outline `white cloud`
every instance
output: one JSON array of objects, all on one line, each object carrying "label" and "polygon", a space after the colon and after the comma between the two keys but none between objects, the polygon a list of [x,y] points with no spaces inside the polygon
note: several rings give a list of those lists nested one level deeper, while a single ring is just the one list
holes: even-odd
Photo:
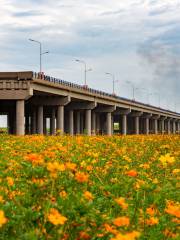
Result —
[{"label": "white cloud", "polygon": [[[169,79],[162,74],[157,77],[156,72],[160,65],[156,63],[153,59],[147,61],[147,57],[139,53],[145,50],[148,54],[152,55],[152,49],[164,47],[169,50],[166,56],[172,56],[178,58],[173,53],[175,45],[177,50],[177,46],[178,39],[177,32],[180,19],[179,11],[180,9],[180,4],[179,0],[113,0],[38,0],[28,0],[24,1],[14,0],[1,0],[0,14],[1,18],[0,25],[1,32],[0,37],[0,46],[1,50],[0,61],[0,70],[26,70],[30,69],[38,71],[38,46],[32,43],[28,42],[28,38],[34,38],[43,42],[44,50],[48,49],[51,53],[43,58],[43,66],[46,73],[74,82],[82,83],[82,67],[73,61],[76,58],[82,58],[87,61],[89,65],[93,67],[93,72],[89,73],[88,78],[89,85],[92,87],[110,91],[111,87],[111,82],[103,73],[108,70],[115,73],[120,80],[121,86],[117,89],[121,95],[130,97],[130,85],[129,89],[124,82],[127,79],[137,86],[146,87],[149,91],[154,92],[161,86],[162,98],[162,102],[165,102],[165,92],[169,91],[175,95],[175,98],[179,98],[179,90],[174,93],[177,80],[172,81],[172,87],[168,85]],[[143,94],[138,93],[140,100],[145,101],[147,97]],[[153,56],[156,60],[156,51],[153,51]],[[154,96],[153,103],[157,104]],[[161,59],[160,62],[165,61]]]}]

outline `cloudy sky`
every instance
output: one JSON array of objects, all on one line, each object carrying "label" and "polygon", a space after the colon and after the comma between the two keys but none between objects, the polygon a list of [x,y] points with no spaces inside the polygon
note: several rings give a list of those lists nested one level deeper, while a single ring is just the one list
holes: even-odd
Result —
[{"label": "cloudy sky", "polygon": [[88,73],[87,80],[90,87],[103,90],[112,93],[112,79],[104,72],[109,72],[113,73],[118,81],[116,84],[116,94],[120,95],[124,97],[132,98],[132,84],[136,88],[135,95],[137,100],[150,103],[159,106],[159,94],[160,96],[160,103],[162,107],[174,110],[180,111],[180,99],[179,95],[180,83],[180,0],[52,0],[0,0],[0,71],[39,70],[38,44],[28,41],[29,37],[43,42],[43,51],[50,50],[49,54],[43,56],[43,70],[46,74],[80,84],[83,84],[83,66],[74,60],[78,58],[86,61],[88,66],[94,70]]}]

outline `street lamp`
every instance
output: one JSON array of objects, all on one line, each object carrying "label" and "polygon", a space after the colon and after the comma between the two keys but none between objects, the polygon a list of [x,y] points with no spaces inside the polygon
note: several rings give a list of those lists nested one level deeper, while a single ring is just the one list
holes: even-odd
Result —
[{"label": "street lamp", "polygon": [[87,87],[87,72],[92,71],[92,68],[87,69],[87,65],[85,61],[77,59],[75,61],[83,64],[84,66],[84,86]]},{"label": "street lamp", "polygon": [[115,75],[111,73],[107,72],[104,74],[110,75],[112,77],[113,87],[113,95],[115,95],[115,83],[119,81],[117,80],[115,80]]},{"label": "street lamp", "polygon": [[48,52],[50,51],[42,52],[42,43],[39,41],[32,39],[30,39],[28,40],[36,43],[39,44],[40,50],[40,55],[39,53],[40,59],[40,75],[42,72],[42,55],[50,53]]},{"label": "street lamp", "polygon": [[135,101],[135,90],[139,88],[135,88],[133,84],[129,81],[126,81],[126,83],[131,85],[132,87],[133,101]]}]

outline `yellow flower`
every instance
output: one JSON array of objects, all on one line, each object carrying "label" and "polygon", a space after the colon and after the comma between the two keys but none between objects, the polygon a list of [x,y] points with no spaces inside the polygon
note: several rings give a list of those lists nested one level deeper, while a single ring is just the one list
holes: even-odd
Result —
[{"label": "yellow flower", "polygon": [[49,162],[47,165],[47,170],[50,171],[52,177],[57,177],[57,172],[59,171],[63,172],[61,171],[65,171],[65,165],[64,164],[60,164],[56,161],[54,162]]},{"label": "yellow flower", "polygon": [[0,194],[0,203],[4,203],[3,195],[2,197]]},{"label": "yellow flower", "polygon": [[59,211],[53,208],[51,208],[50,211],[49,215],[48,213],[48,218],[49,222],[50,222],[55,225],[64,225],[67,220],[67,218],[62,215],[58,212]]},{"label": "yellow flower", "polygon": [[175,162],[175,158],[170,156],[169,152],[168,154],[161,156],[159,159],[163,166],[167,166],[167,164],[171,164]]},{"label": "yellow flower", "polygon": [[7,219],[4,214],[4,211],[0,210],[0,226],[1,228],[3,224],[4,225],[7,221]]},{"label": "yellow flower", "polygon": [[62,191],[59,193],[60,197],[65,198],[67,197],[67,195],[66,191],[62,190],[64,191]]},{"label": "yellow flower", "polygon": [[85,199],[89,200],[90,201],[94,199],[94,197],[91,192],[87,191],[83,193],[85,194],[84,195]]}]

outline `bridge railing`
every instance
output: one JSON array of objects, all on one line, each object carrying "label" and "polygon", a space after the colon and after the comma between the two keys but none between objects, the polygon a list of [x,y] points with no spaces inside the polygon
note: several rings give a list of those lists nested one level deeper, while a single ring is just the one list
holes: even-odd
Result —
[{"label": "bridge railing", "polygon": [[142,105],[142,106],[151,107],[155,108],[155,109],[177,114],[176,112],[171,111],[167,109],[165,109],[148,104],[143,103],[138,101],[128,99],[128,98],[121,97],[114,94],[110,94],[103,91],[97,90],[90,88],[87,86],[85,86],[73,83],[60,79],[48,76],[49,75],[44,75],[42,72],[41,74],[39,73],[33,72],[33,78],[37,79],[41,79],[49,82],[56,83],[66,86],[78,89],[84,90],[88,92],[90,92],[94,94],[99,94],[97,95],[112,97],[116,99],[128,101],[130,103],[134,103]]}]

